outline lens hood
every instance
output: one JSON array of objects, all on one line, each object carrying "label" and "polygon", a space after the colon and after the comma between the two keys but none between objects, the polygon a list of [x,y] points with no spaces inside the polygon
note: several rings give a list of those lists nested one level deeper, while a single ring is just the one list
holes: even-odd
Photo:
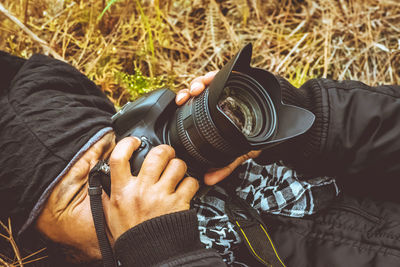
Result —
[{"label": "lens hood", "polygon": [[[214,123],[221,135],[237,142],[239,146],[249,146],[249,149],[264,149],[302,134],[306,132],[312,125],[315,119],[315,115],[311,112],[300,107],[284,104],[282,101],[282,96],[281,88],[277,79],[273,74],[265,70],[258,68],[254,68],[250,66],[252,51],[252,45],[248,44],[219,71],[208,88],[208,107],[210,114],[214,121]],[[219,108],[218,101],[229,83],[238,73],[250,77],[257,86],[253,86],[263,98],[261,101],[272,103],[271,109],[276,117],[270,126],[274,128],[266,134],[255,137],[245,135],[233,124],[228,116]]]}]

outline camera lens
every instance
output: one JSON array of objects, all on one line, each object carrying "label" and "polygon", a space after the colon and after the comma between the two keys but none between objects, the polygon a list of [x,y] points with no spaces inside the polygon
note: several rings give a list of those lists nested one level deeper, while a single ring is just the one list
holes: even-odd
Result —
[{"label": "camera lens", "polygon": [[164,132],[164,137],[168,144],[174,147],[178,156],[188,163],[188,171],[192,173],[205,168],[224,166],[238,156],[249,151],[248,141],[256,142],[260,140],[265,140],[274,134],[277,127],[275,109],[272,100],[261,85],[249,75],[233,71],[230,76],[219,96],[216,107],[209,104],[209,87],[197,97],[190,100],[178,109]]},{"label": "camera lens", "polygon": [[222,111],[240,130],[244,135],[249,136],[253,136],[259,133],[261,128],[261,124],[257,122],[257,117],[260,117],[261,110],[258,105],[254,105],[250,104],[256,102],[252,95],[245,91],[243,88],[239,87],[230,86],[224,88],[223,93],[220,98],[218,102],[218,106]]},{"label": "camera lens", "polygon": [[218,107],[235,125],[248,139],[256,141],[260,139],[264,140],[270,138],[275,132],[277,125],[277,118],[275,109],[272,100],[263,87],[254,79],[248,75],[234,71],[227,82],[218,102]]}]

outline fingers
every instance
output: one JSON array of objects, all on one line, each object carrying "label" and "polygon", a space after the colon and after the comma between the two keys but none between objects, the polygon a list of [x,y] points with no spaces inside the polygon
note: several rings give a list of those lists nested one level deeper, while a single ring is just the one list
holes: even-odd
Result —
[{"label": "fingers", "polygon": [[199,184],[198,180],[192,177],[186,177],[181,183],[178,187],[176,191],[176,194],[188,203],[189,203],[191,199],[192,199],[199,188]]},{"label": "fingers", "polygon": [[205,87],[209,85],[215,76],[218,71],[211,71],[213,72],[208,72],[206,75],[195,78],[191,83],[190,88],[190,95],[192,96],[196,96],[200,94],[205,88]]},{"label": "fingers", "polygon": [[212,71],[210,72],[209,72],[203,76],[198,77],[193,80],[190,85],[190,91],[189,89],[185,89],[181,90],[177,93],[176,98],[175,100],[177,105],[181,105],[185,103],[190,97],[199,95],[211,82],[214,78],[218,71]]},{"label": "fingers", "polygon": [[190,97],[190,93],[188,89],[183,89],[178,92],[176,96],[175,101],[177,105],[181,105],[185,103]]},{"label": "fingers", "polygon": [[196,96],[200,94],[205,88],[204,76],[201,76],[196,78],[191,82],[190,87],[190,92],[191,96]]},{"label": "fingers", "polygon": [[132,176],[130,166],[129,160],[133,152],[139,147],[141,142],[139,138],[133,137],[126,137],[117,143],[110,157],[109,161],[111,174],[111,178],[112,182],[111,184],[112,188],[117,187],[123,187],[130,178]]},{"label": "fingers", "polygon": [[161,175],[171,159],[175,158],[175,152],[173,148],[167,145],[159,145],[159,146],[152,148],[145,158],[140,170],[138,177],[145,183],[156,183],[159,179]]},{"label": "fingers", "polygon": [[215,76],[218,72],[219,71],[211,71],[204,75],[203,82],[207,85],[209,85],[214,78]]},{"label": "fingers", "polygon": [[259,150],[254,150],[252,151],[251,151],[247,154],[249,158],[254,158],[258,157],[261,153],[263,151]]},{"label": "fingers", "polygon": [[262,151],[250,151],[250,152],[237,158],[230,164],[229,165],[219,169],[209,172],[204,175],[204,180],[205,184],[210,185],[214,185],[223,180],[227,177],[239,166],[244,162],[250,158],[254,158],[258,156],[261,152]]},{"label": "fingers", "polygon": [[181,159],[174,158],[169,162],[160,179],[158,183],[161,187],[166,189],[169,193],[174,193],[175,189],[178,184],[186,174],[187,167],[184,161],[180,160]]},{"label": "fingers", "polygon": [[211,172],[206,173],[204,176],[204,181],[206,185],[214,185],[218,183],[223,180],[231,174],[235,168],[241,164],[241,161],[238,157],[236,160],[227,166],[224,167]]}]

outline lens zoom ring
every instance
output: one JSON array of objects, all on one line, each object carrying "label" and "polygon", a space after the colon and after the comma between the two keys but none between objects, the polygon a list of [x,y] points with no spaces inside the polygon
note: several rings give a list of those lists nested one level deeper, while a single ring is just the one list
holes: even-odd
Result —
[{"label": "lens zoom ring", "polygon": [[199,127],[200,132],[209,144],[210,144],[218,150],[224,153],[229,154],[235,153],[235,151],[231,145],[225,141],[225,139],[221,137],[216,128],[212,123],[210,118],[207,115],[206,111],[208,107],[207,106],[208,92],[209,94],[208,88],[205,93],[200,95],[198,99],[194,99],[195,103],[195,117],[196,123]]},{"label": "lens zoom ring", "polygon": [[177,126],[177,130],[179,138],[186,150],[192,157],[200,162],[209,166],[213,166],[213,163],[208,160],[201,155],[195,148],[187,136],[184,129],[183,124],[182,111],[180,108],[178,111]]}]

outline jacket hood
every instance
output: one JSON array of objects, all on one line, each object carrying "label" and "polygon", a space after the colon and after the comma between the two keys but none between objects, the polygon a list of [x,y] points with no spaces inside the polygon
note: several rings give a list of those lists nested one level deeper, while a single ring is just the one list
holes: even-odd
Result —
[{"label": "jacket hood", "polygon": [[27,60],[12,56],[4,52],[0,52],[0,199],[0,212],[2,222],[11,217],[14,233],[22,232],[36,219],[52,189],[73,164],[89,147],[106,133],[111,131],[111,117],[115,112],[113,105],[94,83],[77,70],[66,63],[38,54]]}]

